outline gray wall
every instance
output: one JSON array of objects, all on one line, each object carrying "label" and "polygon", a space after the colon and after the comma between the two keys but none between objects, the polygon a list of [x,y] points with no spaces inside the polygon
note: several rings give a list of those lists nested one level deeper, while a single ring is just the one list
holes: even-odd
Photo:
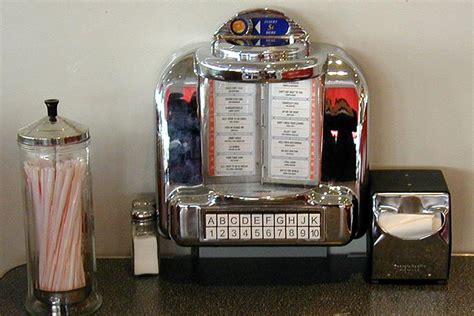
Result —
[{"label": "gray wall", "polygon": [[438,167],[444,171],[452,193],[454,252],[474,252],[474,198],[472,70],[472,1],[461,3],[408,1],[395,3],[388,1],[379,2],[267,1],[99,1],[1,1],[1,40],[0,173],[0,274],[7,269],[24,261],[23,216],[20,193],[17,151],[15,137],[18,128],[45,115],[42,99],[56,97],[61,99],[61,114],[90,126],[92,137],[92,161],[96,222],[97,252],[98,256],[123,256],[129,254],[129,209],[132,198],[136,193],[154,191],[154,122],[153,93],[160,71],[171,54],[185,44],[208,40],[221,23],[240,10],[268,5],[283,10],[302,24],[310,33],[313,40],[340,45],[352,54],[366,72],[371,90],[370,158],[372,167],[402,166]]}]

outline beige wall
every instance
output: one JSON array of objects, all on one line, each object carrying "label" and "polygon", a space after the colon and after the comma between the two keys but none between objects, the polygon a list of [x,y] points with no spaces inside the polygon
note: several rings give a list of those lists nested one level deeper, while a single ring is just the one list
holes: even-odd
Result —
[{"label": "beige wall", "polygon": [[[235,2],[229,1],[210,2],[202,1],[157,2],[79,1],[48,2],[44,1],[2,1],[1,24],[2,47],[0,129],[0,273],[24,260],[23,221],[18,173],[18,161],[15,137],[17,128],[44,115],[43,99],[54,97],[61,99],[60,114],[90,125],[93,141],[92,154],[97,245],[97,255],[125,255],[129,252],[128,213],[131,198],[136,192],[154,191],[154,121],[153,94],[158,75],[169,56],[181,46],[194,41],[207,41],[220,24],[239,10],[267,5],[264,1]],[[453,236],[455,252],[474,252],[474,175],[473,156],[472,3],[421,3],[416,1],[368,3],[304,1],[271,2],[273,8],[282,9],[308,29],[313,40],[337,44],[348,50],[358,61],[367,74],[372,94],[370,141],[371,167],[401,166],[442,168],[446,176],[453,196]]]}]

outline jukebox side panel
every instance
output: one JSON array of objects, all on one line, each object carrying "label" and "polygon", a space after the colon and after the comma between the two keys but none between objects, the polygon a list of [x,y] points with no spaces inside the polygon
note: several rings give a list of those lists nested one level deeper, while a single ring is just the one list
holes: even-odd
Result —
[{"label": "jukebox side panel", "polygon": [[368,120],[369,96],[368,85],[360,68],[351,56],[339,47],[326,44],[314,44],[312,49],[327,53],[328,58],[324,84],[324,119],[321,182],[335,185],[343,185],[353,190],[359,202],[359,207],[355,210],[354,237],[358,238],[364,235],[367,229],[369,209],[368,182]]},{"label": "jukebox side panel", "polygon": [[202,183],[201,160],[201,146],[199,114],[199,109],[196,96],[198,79],[194,72],[194,52],[201,44],[196,44],[183,49],[181,54],[174,55],[163,72],[156,88],[155,94],[156,116],[156,170],[157,192],[157,208],[159,219],[159,230],[163,236],[169,238],[169,214],[167,210],[166,202],[170,192],[178,186],[187,185],[194,185]]},{"label": "jukebox side panel", "polygon": [[355,87],[347,85],[348,86],[333,86],[325,88],[324,125],[324,129],[323,133],[324,137],[322,157],[322,181],[329,182],[341,182],[354,181],[356,178],[356,148],[358,140],[357,130],[358,110],[358,96]]}]

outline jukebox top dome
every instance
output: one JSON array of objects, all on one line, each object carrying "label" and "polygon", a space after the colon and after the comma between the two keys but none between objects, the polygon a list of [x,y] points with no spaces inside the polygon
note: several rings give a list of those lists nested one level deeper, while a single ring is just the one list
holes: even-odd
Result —
[{"label": "jukebox top dome", "polygon": [[264,82],[312,78],[318,76],[323,72],[324,61],[325,55],[318,56],[317,52],[311,50],[308,33],[295,22],[278,11],[265,9],[241,12],[222,25],[214,35],[213,41],[210,46],[202,47],[196,51],[196,74],[219,80],[226,80],[256,82]]}]

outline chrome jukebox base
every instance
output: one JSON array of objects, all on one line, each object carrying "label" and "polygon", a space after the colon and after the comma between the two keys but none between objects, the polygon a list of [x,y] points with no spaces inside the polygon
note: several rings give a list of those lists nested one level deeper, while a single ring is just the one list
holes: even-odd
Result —
[{"label": "chrome jukebox base", "polygon": [[[349,242],[352,237],[354,220],[353,215],[357,207],[357,201],[348,188],[322,185],[291,195],[274,196],[281,186],[273,185],[251,185],[247,184],[240,185],[232,184],[232,194],[226,193],[228,188],[224,186],[215,186],[211,189],[205,186],[187,187],[179,188],[172,193],[168,209],[171,217],[172,237],[180,246],[219,245],[320,245],[343,245]],[[238,193],[248,193],[252,190],[259,193],[252,196],[243,196]],[[267,195],[271,191],[272,197]],[[289,188],[284,188],[287,193]]]}]

